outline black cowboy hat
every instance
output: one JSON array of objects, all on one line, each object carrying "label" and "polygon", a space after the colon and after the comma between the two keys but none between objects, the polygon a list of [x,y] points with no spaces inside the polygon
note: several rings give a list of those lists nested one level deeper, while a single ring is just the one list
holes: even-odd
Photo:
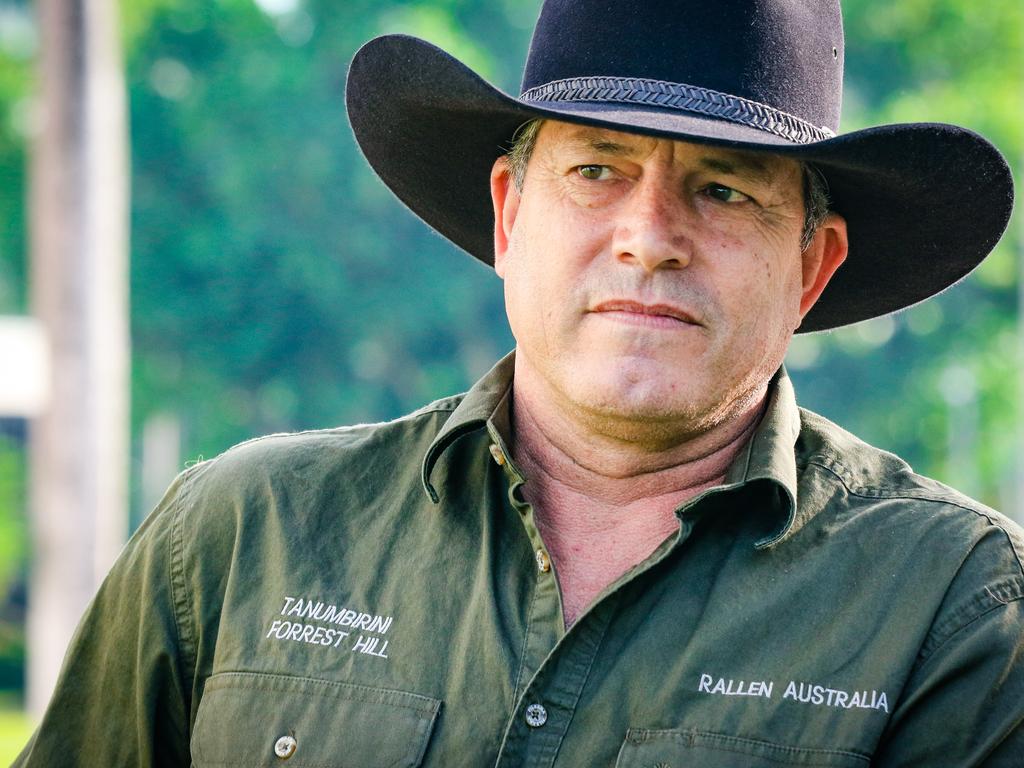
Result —
[{"label": "black cowboy hat", "polygon": [[360,48],[351,65],[346,92],[348,114],[358,142],[371,166],[405,204],[435,229],[484,263],[493,264],[493,213],[487,191],[490,169],[525,120],[548,118],[661,137],[784,154],[814,164],[827,180],[833,209],[847,219],[850,245],[849,257],[803,322],[799,332],[829,329],[895,311],[934,295],[966,276],[991,251],[1005,229],[1012,208],[1013,183],[1005,160],[988,141],[967,129],[943,124],[895,124],[838,135],[844,48],[839,0],[743,0],[655,2],[640,0],[547,0],[542,8],[529,53],[520,97],[515,99],[490,85],[450,55],[420,39],[396,34],[377,38]]}]

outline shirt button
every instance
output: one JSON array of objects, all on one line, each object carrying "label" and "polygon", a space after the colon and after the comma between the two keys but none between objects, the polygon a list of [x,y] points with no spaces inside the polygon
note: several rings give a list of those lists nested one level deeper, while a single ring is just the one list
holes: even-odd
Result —
[{"label": "shirt button", "polygon": [[538,728],[542,726],[546,723],[548,716],[545,707],[538,703],[534,703],[527,707],[525,713],[525,718],[528,725],[533,728]]},{"label": "shirt button", "polygon": [[506,457],[504,453],[498,445],[492,443],[489,447],[489,450],[494,460],[498,466],[504,466],[506,462]]},{"label": "shirt button", "polygon": [[551,563],[549,555],[542,549],[537,549],[535,553],[537,568],[542,573],[548,573],[551,568]]},{"label": "shirt button", "polygon": [[274,746],[275,755],[283,760],[290,758],[295,753],[297,746],[296,740],[291,736],[281,736],[276,742]]}]

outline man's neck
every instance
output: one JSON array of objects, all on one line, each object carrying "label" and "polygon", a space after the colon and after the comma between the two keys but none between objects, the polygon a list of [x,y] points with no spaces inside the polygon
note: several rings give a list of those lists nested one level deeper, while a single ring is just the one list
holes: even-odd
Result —
[{"label": "man's neck", "polygon": [[[643,423],[633,430],[624,430],[620,422],[604,430],[600,419],[586,419],[515,379],[512,396],[512,418],[515,458],[529,477],[527,492],[538,505],[565,494],[581,495],[596,504],[620,510],[637,502],[666,506],[671,513],[686,499],[721,481],[732,462],[751,439],[765,407],[767,387],[746,398],[746,402],[705,428],[690,430],[680,428],[674,432],[661,426],[645,437]],[[676,435],[673,441],[665,435]]]},{"label": "man's neck", "polygon": [[763,411],[765,392],[704,431],[691,432],[674,444],[666,444],[663,430],[650,440],[622,438],[621,424],[603,431],[599,422],[575,418],[549,399],[534,397],[529,387],[513,386],[514,457],[527,477],[523,495],[531,503],[542,536],[556,566],[563,597],[566,625],[571,624],[604,588],[653,552],[679,526],[674,510],[704,490],[722,482],[729,466],[749,442]]}]

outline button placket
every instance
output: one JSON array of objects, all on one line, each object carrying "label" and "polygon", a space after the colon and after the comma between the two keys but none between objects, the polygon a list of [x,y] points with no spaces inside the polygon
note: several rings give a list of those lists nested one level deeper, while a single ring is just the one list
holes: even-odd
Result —
[{"label": "button placket", "polygon": [[495,768],[511,768],[524,765],[552,768],[577,707],[605,633],[617,608],[618,596],[610,595],[592,610],[587,612],[559,642],[528,684],[518,704],[517,714],[509,721]]},{"label": "button placket", "polygon": [[507,459],[501,448],[496,443],[491,443],[489,446],[489,451],[496,464],[503,467],[507,463]]},{"label": "button placket", "polygon": [[548,573],[551,569],[551,561],[549,555],[545,550],[538,548],[535,553],[535,557],[538,570],[541,573]]},{"label": "button placket", "polygon": [[525,711],[525,719],[528,725],[532,728],[540,728],[547,722],[548,716],[546,708],[542,705],[538,703],[533,703],[528,706]]}]

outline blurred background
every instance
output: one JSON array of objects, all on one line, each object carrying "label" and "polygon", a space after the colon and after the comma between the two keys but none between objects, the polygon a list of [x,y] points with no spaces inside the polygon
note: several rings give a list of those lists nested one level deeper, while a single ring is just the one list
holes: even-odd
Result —
[{"label": "blurred background", "polygon": [[[535,0],[40,0],[0,0],[0,759],[14,757],[45,699],[69,633],[117,549],[186,464],[259,434],[393,418],[439,396],[463,390],[511,346],[498,279],[407,213],[370,172],[353,142],[342,103],[347,64],[358,45],[376,34],[401,31],[438,43],[507,91],[515,93],[538,4]],[[921,307],[831,333],[797,338],[787,361],[802,404],[1019,520],[1024,519],[1024,435],[1022,431],[1022,233],[1019,213],[997,250],[969,279]],[[1020,180],[1024,144],[1024,5],[1017,0],[844,0],[847,45],[844,132],[884,121],[958,122],[983,134],[1003,150]]]}]

